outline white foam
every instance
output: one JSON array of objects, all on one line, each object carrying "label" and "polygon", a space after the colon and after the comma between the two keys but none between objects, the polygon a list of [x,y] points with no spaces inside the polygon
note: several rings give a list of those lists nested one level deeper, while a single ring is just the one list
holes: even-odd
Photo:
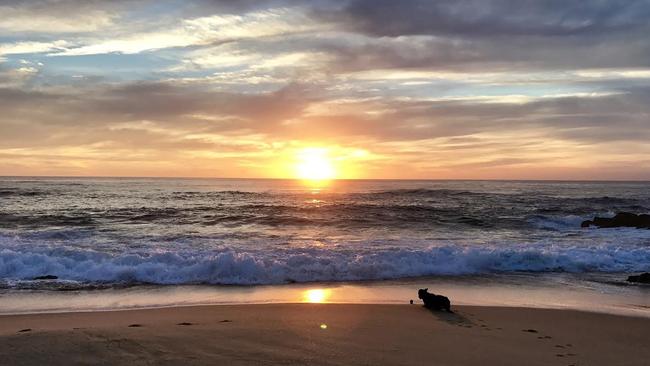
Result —
[{"label": "white foam", "polygon": [[620,245],[613,243],[587,245],[563,246],[546,243],[516,245],[435,245],[421,249],[367,249],[348,250],[321,248],[294,248],[247,251],[222,247],[211,250],[143,251],[129,251],[116,254],[101,253],[93,250],[76,248],[40,248],[22,249],[15,247],[0,250],[0,277],[9,280],[25,280],[44,275],[57,275],[60,279],[85,282],[122,283],[189,284],[197,283],[220,284],[278,284],[290,282],[374,280],[435,275],[458,275],[523,271],[542,272],[637,272],[650,270],[650,248],[643,245]]}]

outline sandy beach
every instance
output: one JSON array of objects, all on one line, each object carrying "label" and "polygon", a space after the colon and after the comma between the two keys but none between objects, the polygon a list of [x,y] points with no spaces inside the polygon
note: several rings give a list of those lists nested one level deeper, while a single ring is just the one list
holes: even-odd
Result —
[{"label": "sandy beach", "polygon": [[273,364],[296,365],[613,365],[648,365],[650,358],[650,318],[631,317],[566,310],[463,306],[456,308],[456,314],[431,312],[418,305],[287,304],[206,306],[103,312],[20,315],[0,316],[0,364],[5,365],[180,365],[252,365]]}]

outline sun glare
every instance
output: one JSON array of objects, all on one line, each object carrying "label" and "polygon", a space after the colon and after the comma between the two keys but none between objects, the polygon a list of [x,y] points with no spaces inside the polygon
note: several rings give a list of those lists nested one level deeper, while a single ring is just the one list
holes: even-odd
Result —
[{"label": "sun glare", "polygon": [[334,179],[336,176],[336,171],[328,150],[325,148],[304,148],[298,152],[296,170],[297,178],[310,181],[324,181]]},{"label": "sun glare", "polygon": [[326,302],[330,295],[330,290],[324,289],[311,289],[303,292],[303,302],[314,303],[321,303]]}]

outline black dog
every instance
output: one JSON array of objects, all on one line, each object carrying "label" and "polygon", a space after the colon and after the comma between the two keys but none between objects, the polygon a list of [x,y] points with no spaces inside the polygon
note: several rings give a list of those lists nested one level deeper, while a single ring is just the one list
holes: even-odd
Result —
[{"label": "black dog", "polygon": [[418,289],[418,297],[424,302],[424,306],[429,309],[438,310],[445,310],[448,312],[452,313],[450,301],[447,297],[440,295],[433,294],[428,292],[428,288],[423,289]]}]

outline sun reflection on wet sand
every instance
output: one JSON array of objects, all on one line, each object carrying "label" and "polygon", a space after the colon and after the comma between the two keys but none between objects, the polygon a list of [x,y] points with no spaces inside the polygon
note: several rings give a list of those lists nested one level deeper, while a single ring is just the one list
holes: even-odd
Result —
[{"label": "sun reflection on wet sand", "polygon": [[326,303],[331,294],[331,290],[327,289],[311,289],[304,291],[302,301],[309,303]]}]

